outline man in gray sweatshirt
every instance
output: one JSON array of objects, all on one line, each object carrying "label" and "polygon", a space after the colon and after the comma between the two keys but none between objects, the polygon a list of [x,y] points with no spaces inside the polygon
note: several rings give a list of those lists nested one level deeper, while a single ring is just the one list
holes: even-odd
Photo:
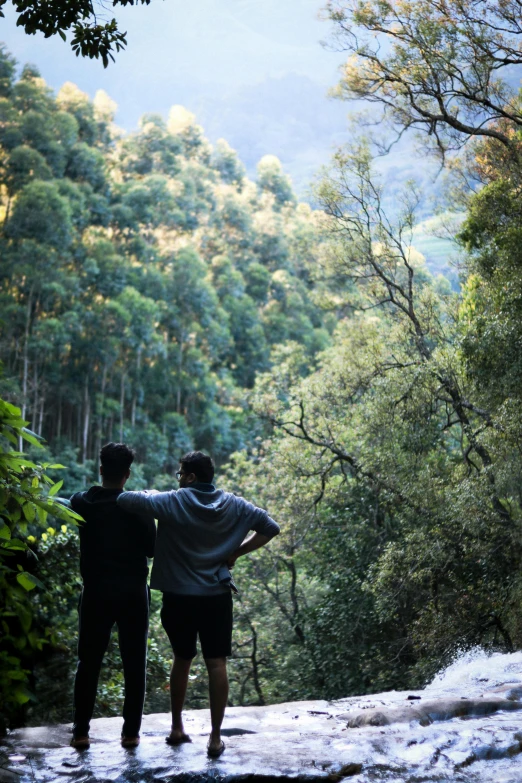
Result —
[{"label": "man in gray sweatshirt", "polygon": [[[158,521],[157,540],[150,587],[163,592],[162,623],[173,647],[174,657],[170,681],[172,713],[172,729],[166,741],[173,745],[192,741],[184,731],[182,713],[191,663],[197,652],[196,643],[198,635],[208,673],[211,720],[212,728],[207,748],[209,757],[220,756],[225,747],[221,737],[221,728],[228,696],[227,658],[231,653],[232,621],[232,601],[229,570],[238,558],[263,546],[279,532],[279,526],[267,513],[243,498],[215,488],[213,484],[214,468],[211,458],[198,450],[182,456],[177,476],[180,488],[166,492],[149,491],[120,493],[117,501],[125,510],[137,514],[152,514]],[[249,531],[255,531],[251,537],[245,538]]]}]

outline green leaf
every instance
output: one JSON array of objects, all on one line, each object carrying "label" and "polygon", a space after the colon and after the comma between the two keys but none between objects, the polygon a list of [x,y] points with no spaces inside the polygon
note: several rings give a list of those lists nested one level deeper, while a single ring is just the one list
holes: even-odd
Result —
[{"label": "green leaf", "polygon": [[0,519],[0,539],[10,539],[11,537],[11,532],[9,528],[4,521]]},{"label": "green leaf", "polygon": [[63,485],[63,480],[59,481],[53,485],[49,491],[49,496],[54,496],[60,490]]},{"label": "green leaf", "polygon": [[21,418],[21,409],[4,400],[2,400],[3,406],[6,410],[14,416],[18,418]]},{"label": "green leaf", "polygon": [[13,453],[8,454],[0,453],[0,463],[6,463],[7,467],[18,471],[22,471],[28,468],[36,470],[38,469],[38,465],[28,460],[21,458],[17,456],[13,456]]},{"label": "green leaf", "polygon": [[32,502],[26,502],[23,507],[23,512],[26,520],[30,523],[34,521],[36,514],[36,508]]},{"label": "green leaf", "polygon": [[5,428],[2,434],[5,437],[12,443],[16,446],[18,445],[18,440],[16,436],[12,433],[6,429]]},{"label": "green leaf", "polygon": [[38,508],[38,512],[37,513],[39,521],[43,524],[46,524],[48,515],[47,511],[40,508]]},{"label": "green leaf", "polygon": [[4,540],[0,542],[0,547],[7,550],[16,551],[26,551],[28,547],[27,544],[19,539],[12,539],[8,540]]},{"label": "green leaf", "polygon": [[27,572],[23,572],[17,575],[17,582],[27,591],[31,591],[37,586],[43,588],[43,584],[33,575]]},{"label": "green leaf", "polygon": [[8,678],[11,680],[18,680],[25,681],[26,677],[26,676],[23,670],[11,670],[6,673]]},{"label": "green leaf", "polygon": [[23,688],[18,688],[14,693],[14,698],[16,702],[20,705],[26,704],[32,698],[30,693],[27,689]]},{"label": "green leaf", "polygon": [[18,615],[21,627],[26,634],[28,633],[31,627],[33,618],[32,613],[28,608],[20,606],[19,608]]},{"label": "green leaf", "polygon": [[21,516],[21,508],[17,508],[10,512],[9,517],[13,523],[14,523],[18,522]]},{"label": "green leaf", "polygon": [[53,501],[47,502],[39,498],[35,497],[33,501],[35,505],[44,510],[52,514],[55,513],[55,509],[53,505]]},{"label": "green leaf", "polygon": [[21,434],[23,439],[28,442],[38,447],[42,447],[41,441],[44,439],[39,436],[26,428],[23,428]]}]

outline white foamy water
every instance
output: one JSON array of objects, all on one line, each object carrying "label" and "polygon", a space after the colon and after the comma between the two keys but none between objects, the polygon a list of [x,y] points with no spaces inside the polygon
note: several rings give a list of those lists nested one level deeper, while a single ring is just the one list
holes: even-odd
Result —
[{"label": "white foamy water", "polygon": [[[507,709],[515,704],[511,701],[502,709],[488,715],[465,715],[447,720],[439,720],[434,708],[431,725],[421,726],[418,720],[395,722],[390,725],[368,726],[348,730],[344,739],[351,742],[351,757],[363,766],[361,773],[349,778],[352,783],[373,783],[377,781],[401,783],[481,783],[522,783],[522,711]],[[478,648],[463,654],[433,679],[423,690],[376,694],[351,701],[349,714],[356,714],[362,710],[396,710],[410,704],[419,706],[441,700],[455,701],[478,700],[479,706],[489,698],[505,698],[506,691],[495,692],[505,686],[522,689],[522,651],[511,654],[489,654]],[[421,697],[415,700],[407,700],[413,695]]]},{"label": "white foamy water", "polygon": [[435,696],[441,693],[473,696],[505,684],[522,685],[522,651],[509,654],[494,653],[490,654],[481,649],[474,649],[459,656],[457,660],[445,669],[438,673],[433,680],[424,690],[429,696]]}]

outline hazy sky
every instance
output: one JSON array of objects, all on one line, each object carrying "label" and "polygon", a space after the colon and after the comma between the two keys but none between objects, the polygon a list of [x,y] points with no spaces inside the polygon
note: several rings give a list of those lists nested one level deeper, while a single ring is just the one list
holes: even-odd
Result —
[{"label": "hazy sky", "polygon": [[6,18],[0,21],[0,37],[21,63],[31,62],[38,66],[47,82],[56,89],[66,80],[71,80],[92,96],[98,88],[105,89],[119,105],[118,124],[131,128],[143,112],[164,111],[173,103],[190,101],[190,95],[214,90],[219,94],[264,81],[268,77],[278,77],[293,73],[307,76],[326,89],[336,82],[336,70],[343,57],[338,53],[327,51],[319,42],[328,37],[329,24],[319,19],[321,0],[179,0],[152,0],[149,6],[119,8],[116,13],[120,28],[128,32],[128,47],[105,71],[100,62],[76,58],[69,46],[57,37],[46,40],[41,35],[29,36],[15,26],[15,16],[11,6],[5,6]]}]

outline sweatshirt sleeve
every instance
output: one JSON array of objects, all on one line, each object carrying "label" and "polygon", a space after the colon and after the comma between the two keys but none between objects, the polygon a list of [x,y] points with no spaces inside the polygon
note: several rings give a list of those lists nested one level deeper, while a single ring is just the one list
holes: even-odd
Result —
[{"label": "sweatshirt sleeve", "polygon": [[280,533],[280,526],[270,517],[266,511],[247,502],[251,509],[250,529],[271,539]]},{"label": "sweatshirt sleeve", "polygon": [[157,518],[157,513],[161,505],[161,498],[168,494],[153,490],[145,490],[141,491],[129,491],[120,493],[117,498],[117,502],[125,511],[143,516],[152,516]]},{"label": "sweatshirt sleeve", "polygon": [[[72,510],[77,513],[81,516],[81,503],[84,493],[85,492],[77,492],[71,496],[69,500],[69,504]],[[85,525],[85,519],[84,522]]]},{"label": "sweatshirt sleeve", "polygon": [[69,500],[70,505],[73,510],[77,513],[78,503],[81,498],[83,493],[79,492],[77,492],[72,495]]}]

